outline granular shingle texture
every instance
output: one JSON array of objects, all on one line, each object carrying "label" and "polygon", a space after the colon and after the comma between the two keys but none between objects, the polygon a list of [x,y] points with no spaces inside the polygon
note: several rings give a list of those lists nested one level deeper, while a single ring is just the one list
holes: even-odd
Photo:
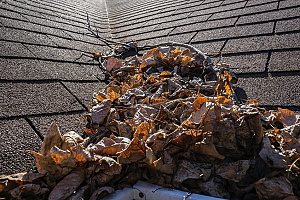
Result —
[{"label": "granular shingle texture", "polygon": [[74,130],[80,132],[84,124],[80,116],[88,109],[93,91],[101,89],[104,85],[97,79],[102,75],[99,69],[89,56],[96,51],[104,51],[108,49],[103,42],[91,35],[87,28],[87,14],[93,28],[98,30],[99,36],[106,38],[124,42],[137,41],[139,46],[157,44],[161,42],[174,41],[191,44],[218,60],[222,54],[222,61],[230,63],[240,80],[237,87],[237,92],[240,99],[255,98],[259,100],[261,105],[269,107],[276,106],[286,107],[300,112],[300,67],[299,63],[300,53],[300,0],[144,0],[122,0],[0,0],[0,134],[1,152],[5,152],[0,159],[0,172],[7,173],[13,173],[19,170],[30,170],[33,160],[22,150],[37,148],[50,123],[54,120],[58,122],[63,132]]}]

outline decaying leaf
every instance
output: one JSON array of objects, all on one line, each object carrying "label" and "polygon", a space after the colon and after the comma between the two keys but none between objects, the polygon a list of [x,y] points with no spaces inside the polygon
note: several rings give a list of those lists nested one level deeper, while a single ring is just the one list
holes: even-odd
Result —
[{"label": "decaying leaf", "polygon": [[63,200],[72,195],[85,179],[85,173],[84,169],[80,168],[73,171],[62,179],[53,189],[49,195],[49,200]]},{"label": "decaying leaf", "polygon": [[268,137],[266,135],[263,139],[263,145],[261,151],[260,150],[259,155],[265,162],[265,163],[272,167],[279,168],[287,168],[287,163],[286,163],[284,155],[278,151],[273,147],[272,146]]},{"label": "decaying leaf", "polygon": [[205,133],[204,139],[200,142],[195,143],[194,147],[193,148],[194,151],[201,154],[210,156],[214,158],[222,159],[226,158],[218,152],[214,144],[213,143],[212,134],[210,133]]},{"label": "decaying leaf", "polygon": [[109,100],[103,100],[103,101],[92,108],[91,112],[91,116],[92,122],[97,124],[101,124],[103,123],[105,118],[108,114],[110,110],[111,105],[111,101]]},{"label": "decaying leaf", "polygon": [[110,187],[102,187],[100,188],[93,192],[93,193],[89,200],[96,200],[101,199],[107,195],[112,193],[113,191],[114,193],[114,188]]},{"label": "decaying leaf", "polygon": [[285,198],[294,196],[294,195],[291,183],[285,177],[281,176],[280,177],[264,178],[255,183],[255,188],[258,195],[260,199],[283,199]]},{"label": "decaying leaf", "polygon": [[56,123],[52,123],[47,131],[46,135],[43,142],[41,146],[40,153],[45,156],[49,153],[50,149],[54,146],[60,147],[63,141],[62,140],[61,134],[58,127]]},{"label": "decaying leaf", "polygon": [[211,169],[209,164],[201,164],[189,161],[183,160],[178,164],[178,168],[175,174],[174,175],[173,181],[177,183],[181,183],[186,180],[191,179],[196,179],[196,180],[200,179],[204,181],[206,181],[210,178],[212,170]]},{"label": "decaying leaf", "polygon": [[239,182],[245,177],[246,173],[250,166],[250,161],[248,160],[239,160],[239,161],[228,163],[222,163],[221,165],[217,165],[216,168],[216,174],[217,174],[223,178],[229,180],[236,182]]},{"label": "decaying leaf", "polygon": [[42,188],[40,185],[36,184],[24,184],[26,185],[21,185],[16,188],[13,189],[9,191],[10,195],[15,199],[21,200],[24,199],[37,199],[37,197],[41,199],[45,198],[46,194],[50,191],[49,190],[48,188]]},{"label": "decaying leaf", "polygon": [[118,158],[118,162],[121,164],[126,164],[139,161],[145,157],[145,146],[144,142],[140,140],[136,137],[134,137],[130,143],[127,147],[127,148],[120,152],[119,153]]},{"label": "decaying leaf", "polygon": [[109,57],[111,58],[108,58],[105,64],[106,69],[109,71],[110,71],[121,68],[123,66],[123,62],[122,64],[121,60],[118,59],[113,57]]},{"label": "decaying leaf", "polygon": [[283,123],[285,127],[293,125],[297,122],[297,119],[295,114],[292,110],[286,109],[278,108],[278,111],[277,116],[279,120]]}]

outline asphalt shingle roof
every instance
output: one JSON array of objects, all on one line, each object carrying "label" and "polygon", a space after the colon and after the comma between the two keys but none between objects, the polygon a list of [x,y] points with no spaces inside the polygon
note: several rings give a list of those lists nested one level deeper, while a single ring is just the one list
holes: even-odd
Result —
[{"label": "asphalt shingle roof", "polygon": [[300,67],[299,63],[300,53],[300,0],[294,0],[138,0],[108,0],[0,0],[0,153],[0,174],[16,173],[20,170],[29,170],[33,164],[33,160],[26,150],[37,149],[49,124],[54,120],[58,121],[63,131],[80,130],[84,126],[84,122],[80,115],[88,109],[92,93],[105,85],[96,79],[101,73],[93,61],[86,57],[79,58],[83,53],[88,54],[106,50],[105,44],[91,35],[87,28],[87,13],[93,27],[97,28],[100,36],[118,41],[137,41],[139,45],[153,45],[165,41],[173,41],[189,43],[212,56],[221,53],[225,62],[231,63],[233,69],[239,77],[237,92],[240,98],[255,98],[259,100],[261,105],[269,107],[276,106],[286,107],[300,112]]}]

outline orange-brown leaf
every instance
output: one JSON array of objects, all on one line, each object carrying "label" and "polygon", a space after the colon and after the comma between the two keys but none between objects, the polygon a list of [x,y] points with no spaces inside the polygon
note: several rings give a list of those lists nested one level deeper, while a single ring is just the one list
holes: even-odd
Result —
[{"label": "orange-brown leaf", "polygon": [[193,106],[195,110],[199,110],[203,103],[207,102],[208,100],[206,97],[202,96],[198,96],[194,102],[193,101]]}]

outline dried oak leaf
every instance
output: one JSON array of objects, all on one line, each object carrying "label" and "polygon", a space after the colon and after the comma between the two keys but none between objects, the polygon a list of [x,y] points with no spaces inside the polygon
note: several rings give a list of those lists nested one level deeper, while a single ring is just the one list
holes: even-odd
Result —
[{"label": "dried oak leaf", "polygon": [[215,197],[230,199],[229,197],[230,197],[229,193],[226,188],[227,186],[224,180],[221,179],[217,177],[212,177],[209,181],[203,182],[198,182],[198,185],[202,193]]},{"label": "dried oak leaf", "polygon": [[70,150],[75,147],[79,144],[85,141],[84,140],[78,133],[77,133],[73,131],[69,131],[71,132],[68,132],[64,134],[63,134],[62,138],[63,140],[62,149],[65,150],[69,149]]},{"label": "dried oak leaf", "polygon": [[118,59],[113,57],[109,57],[105,63],[104,64],[105,68],[109,71],[115,70],[121,68],[123,65],[122,61]]},{"label": "dried oak leaf", "polygon": [[21,200],[24,199],[44,199],[49,190],[48,188],[44,188],[40,185],[36,184],[24,184],[26,185],[21,185],[9,191],[10,195],[15,199]]},{"label": "dried oak leaf", "polygon": [[48,130],[47,131],[46,135],[43,142],[41,146],[40,153],[44,156],[45,156],[49,153],[50,149],[54,146],[61,147],[63,141],[62,138],[61,134],[57,125],[54,121],[50,126]]},{"label": "dried oak leaf", "polygon": [[287,109],[278,108],[278,112],[276,114],[278,119],[282,122],[285,127],[287,127],[293,125],[297,122],[296,113],[295,115],[294,111]]},{"label": "dried oak leaf", "polygon": [[95,106],[92,107],[91,112],[91,116],[92,122],[98,124],[102,124],[104,121],[110,110],[111,105],[111,101],[105,99],[100,103]]},{"label": "dried oak leaf", "polygon": [[82,183],[85,179],[85,169],[79,168],[73,171],[62,179],[53,189],[50,194],[48,198],[48,200],[63,200],[67,198],[73,194],[76,190]]},{"label": "dried oak leaf", "polygon": [[207,97],[198,95],[196,99],[193,103],[193,107],[195,110],[199,110],[201,108],[202,104],[208,101]]},{"label": "dried oak leaf", "polygon": [[245,176],[250,166],[250,161],[248,160],[239,160],[239,161],[228,163],[223,163],[216,166],[216,170],[215,173],[225,179],[237,182],[241,181]]},{"label": "dried oak leaf", "polygon": [[136,162],[144,158],[145,158],[145,142],[138,139],[140,138],[134,137],[129,144],[126,149],[118,153],[118,162],[121,164],[128,164],[134,162]]},{"label": "dried oak leaf", "polygon": [[178,168],[175,174],[174,173],[173,181],[178,184],[178,183],[182,183],[184,181],[188,179],[200,179],[204,181],[207,181],[211,175],[212,170],[208,167],[205,167],[205,164],[201,164],[196,162],[184,160],[183,160],[178,164]]},{"label": "dried oak leaf", "polygon": [[193,147],[193,151],[194,151],[201,154],[209,156],[214,158],[223,159],[226,157],[222,155],[217,151],[217,150],[214,144],[213,143],[212,133],[206,132],[207,133],[203,133],[203,140],[200,142],[196,142],[194,146]]},{"label": "dried oak leaf", "polygon": [[92,158],[92,157],[89,151],[88,151],[83,147],[80,145],[73,147],[71,151],[72,153],[73,158],[74,158],[77,163],[82,165],[83,164],[91,160]]},{"label": "dried oak leaf", "polygon": [[67,151],[61,149],[56,146],[53,146],[50,150],[50,155],[53,160],[54,161],[56,165],[60,165],[64,160],[67,160],[71,158],[71,152],[69,150],[65,150]]},{"label": "dried oak leaf", "polygon": [[76,192],[69,197],[68,200],[83,200],[89,198],[87,197],[88,195],[88,191],[89,193],[90,186],[86,185],[80,188],[81,189],[76,190]]},{"label": "dried oak leaf", "polygon": [[154,161],[153,162],[153,166],[156,170],[161,172],[162,173],[166,174],[173,175],[176,169],[176,165],[175,162],[170,154],[166,151],[164,151],[163,154],[163,156]]},{"label": "dried oak leaf", "polygon": [[141,124],[137,126],[135,131],[134,133],[134,137],[140,138],[139,139],[139,140],[144,139],[142,140],[146,141],[148,137],[150,132],[153,125],[151,123],[147,122],[142,122]]},{"label": "dried oak leaf", "polygon": [[114,192],[114,188],[110,187],[109,187],[105,186],[107,187],[102,187],[93,192],[93,193],[89,200],[96,200],[104,198],[105,196]]},{"label": "dried oak leaf", "polygon": [[264,161],[268,166],[276,168],[287,168],[287,163],[286,163],[284,155],[279,152],[273,148],[268,137],[266,135],[263,139],[263,145],[261,150],[259,153],[259,155]]},{"label": "dried oak leaf", "polygon": [[292,184],[290,183],[288,179],[283,176],[279,176],[281,177],[277,177],[265,178],[261,179],[255,183],[255,188],[258,195],[260,199],[265,199],[276,200],[283,199],[289,197],[294,196]]},{"label": "dried oak leaf", "polygon": [[28,172],[23,172],[25,173],[20,173],[8,175],[0,175],[0,192],[5,191],[3,190],[7,191],[12,189],[19,185],[25,185],[23,184],[33,183],[38,179],[42,178],[44,175],[44,174]]},{"label": "dried oak leaf", "polygon": [[102,140],[95,144],[88,147],[89,151],[93,153],[93,154],[106,155],[116,155],[117,153],[122,151],[129,145],[130,141],[128,138],[118,137],[113,138],[103,137]]},{"label": "dried oak leaf", "polygon": [[121,164],[116,161],[112,158],[108,157],[103,157],[99,156],[101,157],[96,157],[96,160],[95,160],[97,164],[95,171],[96,173],[100,171],[103,171],[105,174],[110,176],[115,175],[121,173],[122,168]]}]

